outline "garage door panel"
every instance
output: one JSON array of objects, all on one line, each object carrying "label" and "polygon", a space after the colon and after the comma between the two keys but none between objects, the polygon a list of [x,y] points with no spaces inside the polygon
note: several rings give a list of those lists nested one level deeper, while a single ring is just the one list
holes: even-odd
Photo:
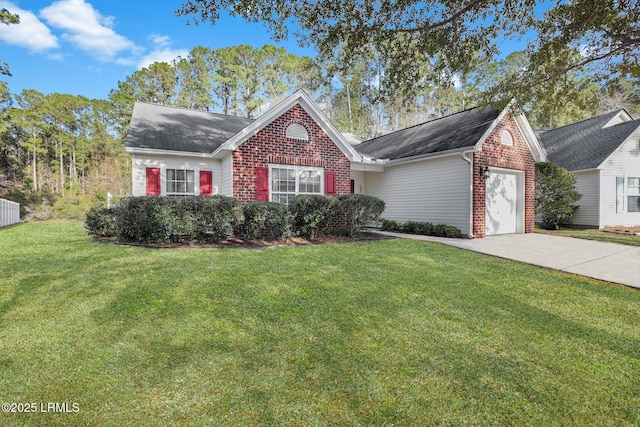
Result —
[{"label": "garage door panel", "polygon": [[500,234],[516,233],[517,229],[518,180],[518,176],[512,173],[491,171],[486,184],[486,235]]}]

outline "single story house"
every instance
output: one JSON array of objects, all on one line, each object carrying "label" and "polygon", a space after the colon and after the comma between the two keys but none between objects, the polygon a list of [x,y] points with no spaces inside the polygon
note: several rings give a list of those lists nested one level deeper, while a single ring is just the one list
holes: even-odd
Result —
[{"label": "single story house", "polygon": [[583,194],[571,222],[577,226],[600,228],[608,226],[631,226],[640,225],[640,119],[634,119],[623,109],[548,131],[537,132],[539,141],[546,153],[547,159],[571,171],[576,176],[576,189]]},{"label": "single story house", "polygon": [[132,157],[132,195],[202,195],[219,194],[236,197],[243,202],[255,200],[287,203],[297,194],[341,195],[355,192],[379,197],[386,202],[385,218],[402,221],[413,220],[454,225],[469,237],[483,237],[488,234],[532,232],[534,228],[535,162],[544,160],[545,156],[524,116],[487,108],[472,109],[361,143],[337,131],[312,100],[303,91],[297,91],[255,120],[186,109],[141,103],[135,103],[125,149]]}]

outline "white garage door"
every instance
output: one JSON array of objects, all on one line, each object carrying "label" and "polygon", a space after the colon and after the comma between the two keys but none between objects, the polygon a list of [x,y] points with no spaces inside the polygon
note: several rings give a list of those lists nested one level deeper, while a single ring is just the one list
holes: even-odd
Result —
[{"label": "white garage door", "polygon": [[518,210],[518,175],[515,173],[491,171],[486,183],[486,235],[516,233],[518,220],[517,216]]}]

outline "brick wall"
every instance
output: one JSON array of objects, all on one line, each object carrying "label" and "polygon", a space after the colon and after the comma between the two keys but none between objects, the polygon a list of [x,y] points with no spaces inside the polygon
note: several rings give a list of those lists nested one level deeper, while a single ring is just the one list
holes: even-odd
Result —
[{"label": "brick wall", "polygon": [[[240,146],[233,154],[233,196],[243,202],[256,200],[256,167],[266,167],[271,163],[307,166],[324,167],[325,172],[331,171],[336,173],[336,191],[337,195],[349,194],[350,190],[350,163],[348,159],[300,105],[296,105],[276,119]],[[310,137],[310,141],[302,141],[285,137],[286,128],[293,123],[299,123],[305,127]]]},{"label": "brick wall", "polygon": [[[524,232],[529,233],[534,232],[535,218],[535,160],[528,147],[514,119],[508,113],[484,142],[481,151],[474,153],[474,163],[473,210],[474,214],[473,223],[473,236],[480,238],[486,235],[486,191],[485,178],[479,174],[479,166],[489,166],[525,171],[524,191],[525,195],[524,206]],[[506,146],[501,143],[501,133],[505,129],[512,134],[513,146]]]}]

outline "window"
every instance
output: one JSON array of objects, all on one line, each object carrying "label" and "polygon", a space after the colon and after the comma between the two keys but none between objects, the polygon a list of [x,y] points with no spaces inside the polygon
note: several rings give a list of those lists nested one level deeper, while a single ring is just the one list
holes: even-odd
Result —
[{"label": "window", "polygon": [[293,123],[287,127],[286,132],[286,137],[288,138],[300,140],[305,141],[309,141],[309,135],[305,127],[297,123]]},{"label": "window", "polygon": [[511,133],[507,130],[503,130],[501,134],[501,144],[504,145],[509,146],[513,146],[513,141]]},{"label": "window", "polygon": [[625,185],[625,177],[616,177],[616,213],[635,212],[640,212],[640,177],[626,177],[626,187]]},{"label": "window", "polygon": [[640,177],[627,177],[627,212],[640,212]]},{"label": "window", "polygon": [[194,195],[194,171],[192,170],[166,169],[166,195]]},{"label": "window", "polygon": [[322,194],[323,188],[323,184],[322,179],[323,173],[323,168],[315,168],[291,166],[272,166],[270,170],[271,182],[270,188],[271,192],[270,200],[279,203],[289,204],[296,195],[301,194]]}]

